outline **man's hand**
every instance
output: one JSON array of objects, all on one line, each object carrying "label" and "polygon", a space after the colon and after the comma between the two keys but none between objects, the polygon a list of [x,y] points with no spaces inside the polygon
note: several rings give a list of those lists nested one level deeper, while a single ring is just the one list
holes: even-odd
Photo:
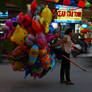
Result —
[{"label": "man's hand", "polygon": [[55,44],[50,45],[54,47],[57,45]]}]

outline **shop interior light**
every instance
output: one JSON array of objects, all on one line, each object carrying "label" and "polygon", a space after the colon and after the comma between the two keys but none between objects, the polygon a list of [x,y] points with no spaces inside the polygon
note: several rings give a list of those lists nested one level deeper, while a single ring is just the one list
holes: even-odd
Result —
[{"label": "shop interior light", "polygon": [[1,23],[1,26],[5,26],[5,23]]},{"label": "shop interior light", "polygon": [[0,30],[0,34],[3,34],[5,32],[1,31]]},{"label": "shop interior light", "polygon": [[82,24],[82,28],[87,28],[89,26],[86,24]]},{"label": "shop interior light", "polygon": [[67,23],[61,23],[61,25],[67,25]]}]

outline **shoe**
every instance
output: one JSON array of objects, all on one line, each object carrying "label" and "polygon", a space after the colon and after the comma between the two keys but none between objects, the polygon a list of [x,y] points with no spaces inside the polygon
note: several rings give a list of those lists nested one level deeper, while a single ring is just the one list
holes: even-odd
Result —
[{"label": "shoe", "polygon": [[60,83],[66,83],[68,81],[64,80],[61,80]]},{"label": "shoe", "polygon": [[70,81],[67,81],[66,84],[69,85],[74,85],[74,83]]}]

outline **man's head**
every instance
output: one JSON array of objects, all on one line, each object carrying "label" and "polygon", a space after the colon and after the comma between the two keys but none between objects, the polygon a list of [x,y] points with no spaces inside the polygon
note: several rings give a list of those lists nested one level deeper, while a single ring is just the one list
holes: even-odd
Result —
[{"label": "man's head", "polygon": [[66,35],[70,35],[72,37],[74,34],[73,28],[68,28],[65,32]]}]

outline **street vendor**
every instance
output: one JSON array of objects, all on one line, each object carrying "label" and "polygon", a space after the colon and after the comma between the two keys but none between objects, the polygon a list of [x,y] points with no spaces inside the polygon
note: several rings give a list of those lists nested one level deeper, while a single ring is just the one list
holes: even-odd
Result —
[{"label": "street vendor", "polygon": [[[64,37],[58,42],[53,45],[53,46],[57,46],[61,44],[62,44],[63,51],[62,55],[66,56],[66,57],[70,58],[70,55],[72,47],[72,43],[71,38],[73,37],[74,33],[74,32],[72,28],[70,28],[66,30],[65,33]],[[65,83],[69,85],[73,85],[74,83],[71,81],[70,76],[70,63],[66,58],[62,56],[62,60],[60,72],[60,83]],[[66,79],[65,81],[64,74],[66,78]]]}]

